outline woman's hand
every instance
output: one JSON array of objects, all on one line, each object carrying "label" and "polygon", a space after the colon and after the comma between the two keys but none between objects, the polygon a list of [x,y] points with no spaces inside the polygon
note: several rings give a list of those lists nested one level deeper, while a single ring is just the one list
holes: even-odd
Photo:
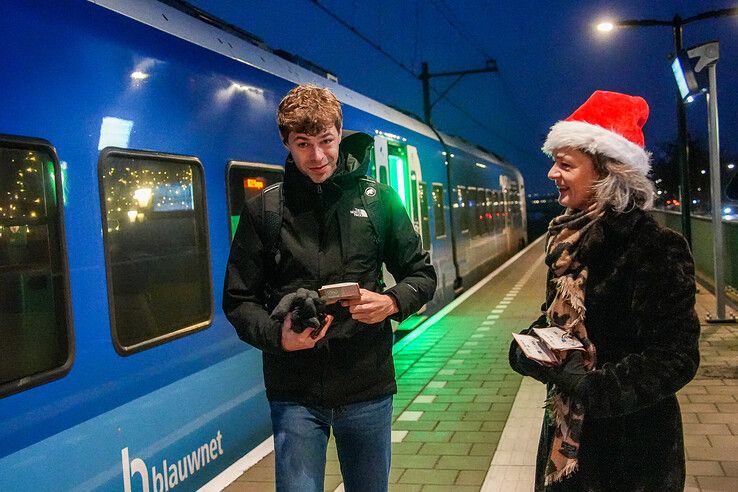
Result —
[{"label": "woman's hand", "polygon": [[549,382],[552,369],[526,357],[519,345],[514,340],[512,341],[509,353],[509,362],[512,368],[517,372],[523,375],[532,377],[537,380],[543,383],[547,383]]},{"label": "woman's hand", "polygon": [[572,350],[563,364],[552,369],[550,379],[560,389],[565,393],[569,395],[578,395],[579,384],[584,377],[587,371],[584,364],[583,352],[578,350]]}]

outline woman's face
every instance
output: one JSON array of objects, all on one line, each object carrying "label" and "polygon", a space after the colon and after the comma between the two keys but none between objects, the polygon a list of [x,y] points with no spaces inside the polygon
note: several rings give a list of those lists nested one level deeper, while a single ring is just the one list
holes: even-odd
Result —
[{"label": "woman's face", "polygon": [[554,181],[559,191],[559,203],[568,208],[582,210],[590,204],[593,194],[592,186],[599,177],[596,171],[592,157],[579,150],[567,147],[553,150],[554,163],[548,173],[548,178]]}]

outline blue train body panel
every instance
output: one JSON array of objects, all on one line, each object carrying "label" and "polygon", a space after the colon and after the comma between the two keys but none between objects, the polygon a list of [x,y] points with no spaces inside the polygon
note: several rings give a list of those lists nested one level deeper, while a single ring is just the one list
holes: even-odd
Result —
[{"label": "blue train body panel", "polygon": [[[178,36],[155,24],[172,8],[144,1],[118,2],[123,12],[82,0],[37,1],[6,4],[1,17],[0,134],[44,139],[54,146],[63,178],[63,231],[65,236],[73,346],[71,369],[60,377],[0,395],[0,489],[5,490],[147,490],[161,490],[160,484],[190,490],[202,486],[269,436],[270,427],[261,371],[261,353],[240,341],[220,310],[224,272],[230,245],[230,216],[226,187],[226,169],[230,160],[280,165],[286,156],[273,120],[279,99],[298,81],[321,80],[301,68],[276,61],[270,52],[246,62],[229,34],[211,36],[216,27],[202,25],[203,37]],[[202,165],[212,291],[212,321],[203,329],[121,356],[111,340],[111,313],[101,203],[100,150],[110,146],[195,157]],[[427,127],[344,88],[334,87],[344,105],[345,129],[365,132],[416,151],[427,193],[437,184],[444,202],[420,212],[428,221],[432,259],[439,271],[439,290],[425,313],[435,312],[454,297],[454,288],[488,272],[525,242],[524,205],[505,198],[489,217],[477,217],[479,223],[502,221],[499,230],[489,227],[475,236],[461,229],[458,214],[464,212],[449,197],[459,185],[480,190],[501,190],[509,180],[514,183],[521,203],[523,182],[518,171],[494,157],[454,138],[440,140]],[[451,184],[445,163],[447,153],[457,153]],[[438,213],[442,213],[447,234],[436,235]],[[223,48],[205,46],[209,35],[222,42]],[[451,242],[456,240],[459,269],[454,266]],[[165,16],[176,30],[177,15]],[[136,71],[148,74],[144,79],[131,78]],[[522,212],[522,220],[504,218]]]}]

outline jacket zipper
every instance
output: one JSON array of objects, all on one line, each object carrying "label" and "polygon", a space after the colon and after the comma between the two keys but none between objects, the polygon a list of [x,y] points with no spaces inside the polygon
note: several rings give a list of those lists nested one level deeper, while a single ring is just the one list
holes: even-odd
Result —
[{"label": "jacket zipper", "polygon": [[[318,218],[319,234],[318,240],[319,248],[319,253],[322,254],[324,250],[324,236],[325,220],[324,199],[322,189],[322,185],[317,185],[317,189],[319,208]],[[319,265],[318,278],[320,281],[320,260]]]},{"label": "jacket zipper", "polygon": [[[324,248],[324,202],[323,198],[322,185],[318,184],[317,186],[318,204],[318,214],[317,218],[318,224],[318,246],[319,248],[317,262],[317,266],[318,270],[317,275],[318,285],[316,286],[316,290],[322,286],[321,266]],[[325,361],[330,359],[330,353],[327,340],[324,344],[327,355],[327,357],[322,358],[322,365],[320,373],[320,391],[321,397],[320,399],[323,406],[326,399],[325,390],[325,377],[326,365]]]}]

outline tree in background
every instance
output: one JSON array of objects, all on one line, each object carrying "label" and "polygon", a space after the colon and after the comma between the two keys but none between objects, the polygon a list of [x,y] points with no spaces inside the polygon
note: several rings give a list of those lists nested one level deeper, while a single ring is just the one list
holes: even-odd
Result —
[{"label": "tree in background", "polygon": [[[679,186],[680,176],[677,158],[677,142],[665,142],[655,146],[652,159],[652,176],[656,186],[657,196],[654,207],[672,210],[680,210],[680,197]],[[690,188],[692,202],[691,213],[700,215],[709,214],[711,210],[709,156],[708,144],[705,138],[697,139],[690,135],[689,139]],[[725,187],[738,170],[738,156],[729,156],[721,153],[721,182],[723,190],[723,203],[729,202],[724,193]]]}]

